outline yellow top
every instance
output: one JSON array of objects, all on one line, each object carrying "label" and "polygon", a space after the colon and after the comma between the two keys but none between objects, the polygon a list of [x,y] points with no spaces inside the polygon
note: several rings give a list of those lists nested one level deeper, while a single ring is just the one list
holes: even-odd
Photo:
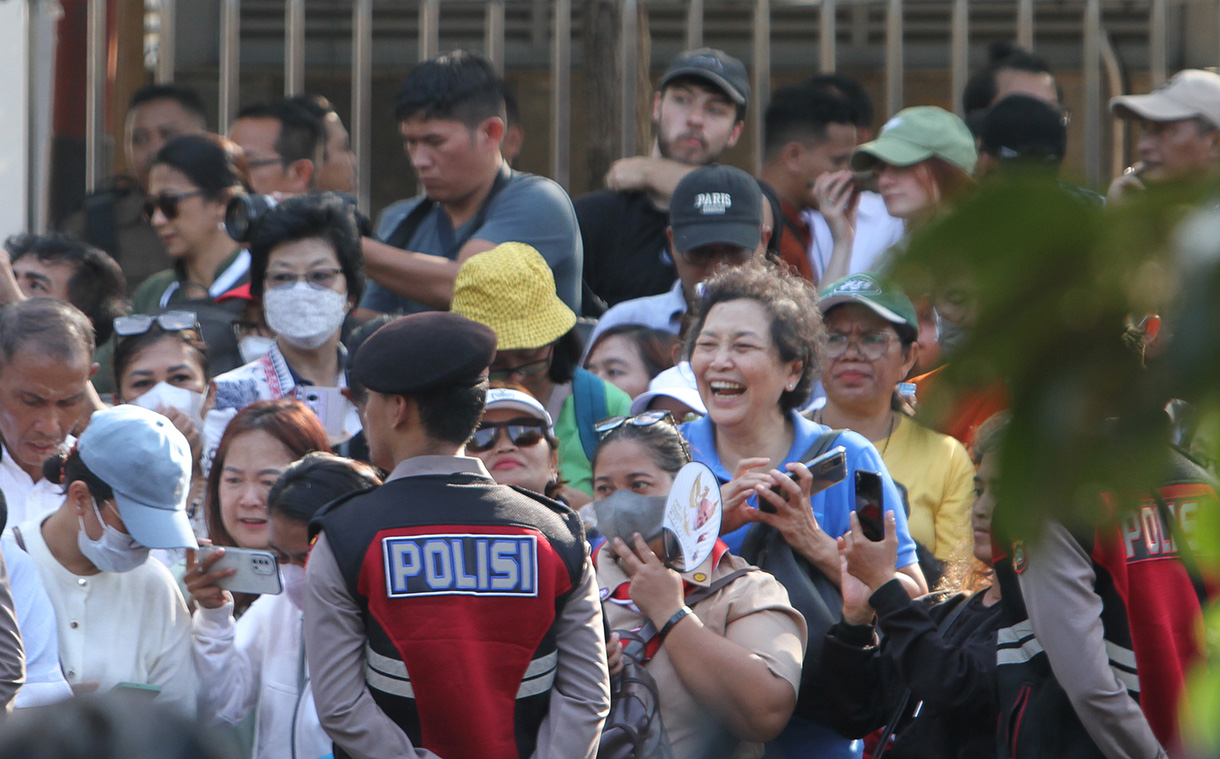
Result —
[{"label": "yellow top", "polygon": [[903,414],[889,438],[874,442],[894,481],[905,488],[910,506],[909,527],[911,536],[933,552],[939,560],[949,559],[962,550],[969,550],[972,537],[969,514],[973,499],[974,466],[965,448],[958,440],[923,426]]}]

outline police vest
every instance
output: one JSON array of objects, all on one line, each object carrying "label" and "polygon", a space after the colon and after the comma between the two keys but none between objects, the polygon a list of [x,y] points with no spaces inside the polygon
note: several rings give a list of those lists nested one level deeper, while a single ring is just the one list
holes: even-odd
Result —
[{"label": "police vest", "polygon": [[405,477],[334,503],[312,520],[311,533],[323,529],[352,596],[360,606],[367,631],[365,680],[377,705],[401,727],[414,744],[443,756],[515,759],[532,755],[539,727],[548,710],[558,655],[554,627],[571,590],[579,583],[587,556],[580,519],[567,507],[529,492],[495,484],[489,477],[471,474]]}]

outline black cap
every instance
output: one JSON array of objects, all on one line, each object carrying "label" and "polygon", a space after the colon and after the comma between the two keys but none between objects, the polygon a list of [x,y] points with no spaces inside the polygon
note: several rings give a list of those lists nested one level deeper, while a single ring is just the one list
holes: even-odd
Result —
[{"label": "black cap", "polygon": [[744,63],[718,49],[706,48],[699,48],[682,53],[672,61],[661,81],[662,89],[675,78],[689,76],[705,79],[726,93],[733,102],[742,107],[746,106],[750,92],[749,80]]},{"label": "black cap", "polygon": [[352,371],[358,381],[370,390],[386,394],[405,395],[435,390],[447,386],[472,387],[482,380],[496,352],[496,334],[487,326],[450,312],[425,312],[400,317],[380,328],[363,342],[352,363]]},{"label": "black cap", "polygon": [[1067,135],[1064,115],[1062,111],[1040,99],[1020,94],[1012,94],[1002,99],[985,112],[979,130],[980,150],[1004,161],[1015,160],[1025,162],[1057,165],[1063,160],[1066,150]]},{"label": "black cap", "polygon": [[709,244],[729,244],[752,250],[759,245],[761,238],[762,214],[762,195],[757,180],[742,170],[728,166],[713,164],[689,172],[677,185],[671,197],[669,214],[675,250],[681,253]]}]

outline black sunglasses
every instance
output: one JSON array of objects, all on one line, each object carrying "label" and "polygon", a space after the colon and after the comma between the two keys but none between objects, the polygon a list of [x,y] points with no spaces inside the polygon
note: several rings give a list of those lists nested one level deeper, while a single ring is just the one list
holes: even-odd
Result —
[{"label": "black sunglasses", "polygon": [[149,331],[155,322],[165,331],[170,332],[192,330],[199,331],[196,312],[175,310],[155,315],[137,314],[115,317],[113,324],[115,333],[122,337],[145,334]]},{"label": "black sunglasses", "polygon": [[179,210],[179,204],[182,199],[204,195],[203,189],[179,193],[173,193],[163,192],[157,195],[146,197],[143,204],[143,211],[145,218],[151,221],[153,215],[158,208],[167,220],[173,220],[177,218]]},{"label": "black sunglasses", "polygon": [[496,445],[502,429],[507,435],[510,442],[517,447],[532,447],[541,441],[544,437],[544,423],[540,420],[532,421],[519,419],[506,422],[483,422],[475,431],[466,446],[467,450],[476,453],[488,451]]}]

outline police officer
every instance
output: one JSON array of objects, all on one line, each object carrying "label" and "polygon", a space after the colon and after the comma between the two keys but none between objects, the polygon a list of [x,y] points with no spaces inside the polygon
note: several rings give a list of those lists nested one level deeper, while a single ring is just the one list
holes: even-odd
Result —
[{"label": "police officer", "polygon": [[335,743],[335,757],[478,757],[490,759],[593,757],[610,702],[598,593],[578,518],[570,509],[537,495],[495,484],[478,459],[463,457],[464,445],[480,421],[487,387],[487,370],[496,350],[496,335],[487,327],[446,311],[403,316],[371,334],[355,356],[352,372],[367,389],[366,430],[373,463],[391,472],[383,486],[331,504],[310,525],[317,538],[309,560],[304,604],[306,646],[319,718]]}]

